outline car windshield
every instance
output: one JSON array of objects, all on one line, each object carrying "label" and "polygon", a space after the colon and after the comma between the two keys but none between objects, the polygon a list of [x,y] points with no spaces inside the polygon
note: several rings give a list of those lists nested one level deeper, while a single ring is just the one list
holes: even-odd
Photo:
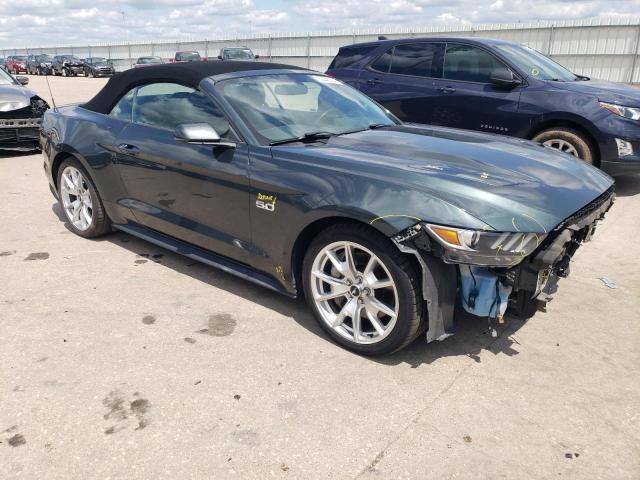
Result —
[{"label": "car windshield", "polygon": [[506,45],[497,45],[496,48],[512,62],[525,72],[534,77],[541,80],[570,81],[574,81],[580,78],[549,58],[534,50],[525,46],[504,44]]},{"label": "car windshield", "polygon": [[15,56],[13,57],[12,57],[14,61],[23,62],[27,60],[27,57],[25,56]]},{"label": "car windshield", "polygon": [[80,61],[77,57],[73,56],[64,56],[66,57],[62,57],[61,60],[67,62],[80,62]]},{"label": "car windshield", "polygon": [[4,69],[5,68],[0,68],[0,85],[14,85],[15,83],[13,79]]},{"label": "car windshield", "polygon": [[201,58],[198,52],[188,52],[186,53],[180,53],[176,55],[177,60],[182,61],[199,61]]},{"label": "car windshield", "polygon": [[107,59],[105,58],[99,57],[96,57],[88,59],[89,63],[95,64],[96,63],[106,63],[107,61]]},{"label": "car windshield", "polygon": [[338,135],[381,126],[393,125],[398,122],[391,114],[360,92],[333,78],[314,74],[281,74],[275,75],[254,76],[225,80],[216,83],[216,87],[224,97],[234,108],[263,143],[279,142],[315,134]]},{"label": "car windshield", "polygon": [[226,49],[224,52],[224,57],[227,59],[253,59],[254,56],[250,49]]},{"label": "car windshield", "polygon": [[52,60],[52,58],[48,55],[40,55],[36,57],[36,60],[40,62],[51,62]]},{"label": "car windshield", "polygon": [[140,64],[157,64],[162,63],[162,60],[158,57],[143,57],[139,58],[137,63]]}]

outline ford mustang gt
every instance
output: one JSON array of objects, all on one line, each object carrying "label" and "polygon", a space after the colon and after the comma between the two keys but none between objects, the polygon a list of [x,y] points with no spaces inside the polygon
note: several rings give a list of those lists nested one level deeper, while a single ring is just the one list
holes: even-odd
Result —
[{"label": "ford mustang gt", "polygon": [[427,341],[442,340],[454,332],[454,310],[460,308],[486,319],[495,336],[508,306],[518,315],[531,316],[556,289],[558,278],[568,275],[570,261],[577,248],[592,237],[597,224],[615,200],[611,177],[571,156],[526,140],[447,128],[405,124],[360,92],[327,75],[284,65],[228,61],[150,66],[118,74],[88,103],[46,111],[40,137],[50,186],[67,218],[70,230],[83,237],[96,237],[118,229],[292,297],[304,294],[321,327],[338,343],[360,354],[377,355],[397,351],[425,332]]}]

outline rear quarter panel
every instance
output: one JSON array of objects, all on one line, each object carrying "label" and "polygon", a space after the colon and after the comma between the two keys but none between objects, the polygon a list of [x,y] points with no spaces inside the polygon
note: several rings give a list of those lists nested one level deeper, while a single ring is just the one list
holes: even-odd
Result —
[{"label": "rear quarter panel", "polygon": [[108,116],[89,111],[79,106],[65,106],[55,110],[51,109],[46,112],[43,121],[41,133],[41,142],[45,160],[45,168],[53,185],[57,190],[57,175],[60,164],[66,157],[72,156],[80,162],[90,175],[102,199],[107,213],[114,223],[125,223],[131,216],[130,210],[118,203],[119,199],[127,197],[115,160],[115,156],[111,149],[117,144],[117,136],[125,124]]}]

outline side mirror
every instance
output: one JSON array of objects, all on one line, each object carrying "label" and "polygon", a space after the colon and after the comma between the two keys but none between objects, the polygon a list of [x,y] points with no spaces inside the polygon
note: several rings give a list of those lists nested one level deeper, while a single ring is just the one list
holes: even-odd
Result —
[{"label": "side mirror", "polygon": [[187,123],[181,124],[175,129],[174,135],[177,141],[188,143],[201,144],[209,144],[222,147],[231,148],[235,148],[236,144],[235,143],[223,140],[212,126],[207,123]]},{"label": "side mirror", "polygon": [[22,85],[27,85],[29,82],[29,78],[25,76],[19,75],[15,77],[16,81]]},{"label": "side mirror", "polygon": [[223,59],[222,55],[218,55],[218,57],[217,58],[221,60]]},{"label": "side mirror", "polygon": [[260,58],[260,55],[259,54],[255,54],[254,57],[256,59]]},{"label": "side mirror", "polygon": [[512,71],[506,68],[500,68],[492,71],[490,75],[490,79],[491,83],[498,86],[507,87],[513,88],[522,84],[521,80],[520,80],[514,75]]}]

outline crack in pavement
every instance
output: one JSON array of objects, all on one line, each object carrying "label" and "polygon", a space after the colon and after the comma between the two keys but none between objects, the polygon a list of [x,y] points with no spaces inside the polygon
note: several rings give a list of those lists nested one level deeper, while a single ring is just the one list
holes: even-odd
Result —
[{"label": "crack in pavement", "polygon": [[[479,364],[473,361],[461,369],[447,385],[436,395],[432,401],[417,412],[411,419],[384,447],[353,479],[356,480],[360,478],[366,473],[374,469],[380,462],[384,458],[387,451],[404,436],[412,425],[417,424],[422,415],[445,394],[449,391],[458,380],[473,366]],[[493,345],[499,341],[506,339],[511,335],[515,333],[511,326],[507,328],[485,346],[484,350],[490,350]],[[448,438],[448,437],[440,432],[439,433]]]}]

